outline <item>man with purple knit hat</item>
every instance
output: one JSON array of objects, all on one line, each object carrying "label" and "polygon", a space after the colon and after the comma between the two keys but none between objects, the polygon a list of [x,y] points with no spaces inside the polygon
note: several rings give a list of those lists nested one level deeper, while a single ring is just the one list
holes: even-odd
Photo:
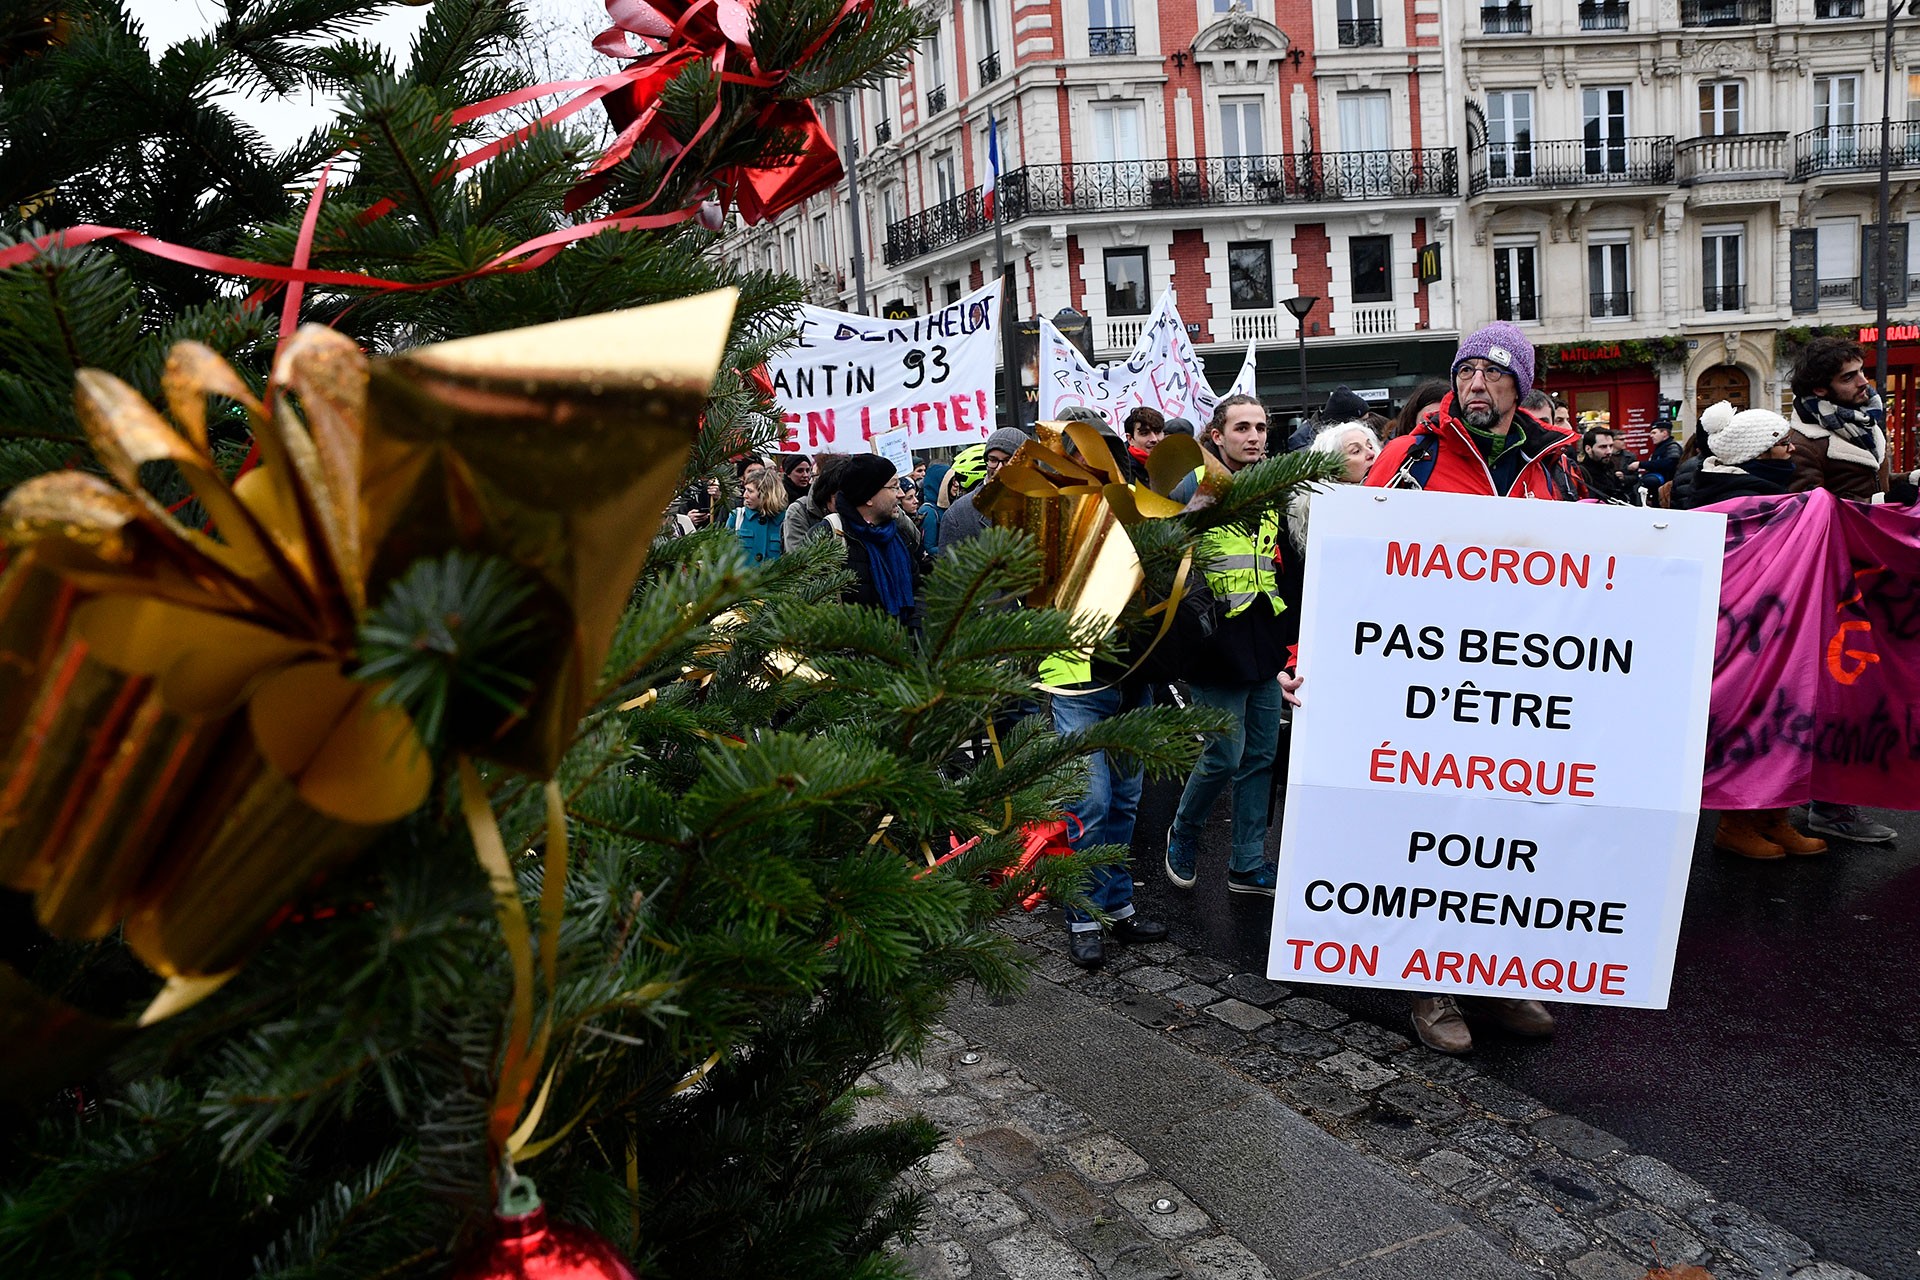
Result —
[{"label": "man with purple knit hat", "polygon": [[[1464,339],[1452,363],[1452,391],[1419,416],[1412,431],[1387,443],[1364,481],[1372,487],[1409,487],[1442,492],[1568,500],[1582,497],[1583,488],[1567,456],[1581,437],[1534,416],[1519,405],[1532,388],[1535,352],[1527,335],[1509,323],[1495,321]],[[1483,1018],[1517,1034],[1534,1037],[1551,1036],[1555,1022],[1539,1000],[1442,995],[1415,998],[1411,1019],[1421,1041],[1436,1051],[1453,1054],[1468,1053],[1474,1044],[1467,1017]]]},{"label": "man with purple knit hat", "polygon": [[1446,492],[1568,500],[1583,497],[1584,489],[1565,454],[1580,437],[1541,420],[1519,406],[1534,382],[1534,348],[1525,333],[1507,322],[1493,322],[1463,339],[1453,361],[1451,392],[1421,415],[1412,431],[1387,443],[1364,482],[1374,487],[1409,487]]}]

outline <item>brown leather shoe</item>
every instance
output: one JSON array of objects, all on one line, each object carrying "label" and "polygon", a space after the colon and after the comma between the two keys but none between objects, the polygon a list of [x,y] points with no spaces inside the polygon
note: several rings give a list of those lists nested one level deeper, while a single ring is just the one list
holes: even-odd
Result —
[{"label": "brown leather shoe", "polygon": [[1755,822],[1761,811],[1723,811],[1714,839],[1714,847],[1755,860],[1772,860],[1786,857],[1786,850],[1762,834]]},{"label": "brown leather shoe", "polygon": [[1756,827],[1763,838],[1783,848],[1786,853],[1796,855],[1815,855],[1827,852],[1828,846],[1825,840],[1801,833],[1792,826],[1786,809],[1761,811]]},{"label": "brown leather shoe", "polygon": [[1456,1055],[1468,1053],[1473,1048],[1472,1035],[1453,996],[1443,995],[1435,997],[1416,999],[1412,1009],[1412,1022],[1420,1041],[1437,1052]]},{"label": "brown leather shoe", "polygon": [[1537,1000],[1493,997],[1473,997],[1467,1003],[1467,1011],[1476,1016],[1483,1016],[1512,1034],[1540,1038],[1552,1036],[1555,1028],[1554,1019],[1543,1003]]}]

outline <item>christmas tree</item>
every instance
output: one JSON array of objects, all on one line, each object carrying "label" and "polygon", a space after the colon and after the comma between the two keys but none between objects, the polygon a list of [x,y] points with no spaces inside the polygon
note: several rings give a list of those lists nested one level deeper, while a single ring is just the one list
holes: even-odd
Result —
[{"label": "christmas tree", "polygon": [[[583,692],[584,714],[557,727],[553,769],[484,765],[554,682],[571,615],[513,548],[423,547],[376,572],[352,637],[352,677],[408,716],[433,767],[426,802],[288,903],[230,979],[191,1008],[136,1031],[127,1022],[161,987],[120,932],[77,943],[40,932],[27,895],[7,893],[5,1023],[16,1046],[55,1000],[71,1011],[35,1089],[0,1121],[0,1263],[10,1275],[355,1277],[445,1274],[485,1230],[496,1196],[530,1174],[555,1216],[597,1232],[648,1275],[881,1277],[898,1271],[888,1248],[919,1212],[897,1180],[936,1140],[924,1122],[857,1128],[850,1111],[859,1074],[920,1044],[956,983],[1011,991],[1019,965],[991,921],[1038,887],[1066,899],[1098,850],[1006,877],[1024,833],[1080,794],[1088,753],[1124,752],[1162,773],[1185,768],[1204,718],[1167,709],[1132,713],[1063,739],[1033,716],[992,734],[1026,700],[1043,656],[1097,637],[1060,610],[1002,608],[1044,573],[1031,541],[1000,529],[952,551],[925,585],[920,638],[880,612],[841,605],[842,553],[831,538],[754,568],[725,531],[657,543]],[[43,43],[8,37],[4,110],[86,99],[85,136],[104,141],[58,164],[15,133],[3,165],[16,238],[83,218],[265,263],[294,261],[312,208],[311,266],[418,286],[480,271],[506,252],[599,213],[658,220],[611,227],[524,271],[495,271],[431,289],[312,284],[299,310],[377,352],[736,287],[739,308],[685,465],[692,476],[772,439],[773,422],[741,373],[786,335],[793,281],[729,271],[693,210],[744,168],[780,168],[812,145],[804,129],[769,128],[809,98],[896,72],[918,29],[899,3],[764,0],[751,12],[756,84],[727,79],[696,57],[659,86],[657,130],[599,174],[597,132],[558,124],[463,168],[490,133],[456,109],[524,86],[509,55],[523,16],[505,0],[438,0],[403,69],[348,38],[366,4],[232,0],[228,21],[168,72],[112,3],[49,6],[57,31]],[[79,445],[74,375],[97,365],[156,399],[174,341],[196,335],[241,371],[211,428],[229,476],[269,421],[248,403],[266,387],[279,304],[124,248],[55,248],[0,273],[0,336],[24,356],[0,385],[0,449],[15,481],[54,467],[115,470]],[[323,82],[349,91],[328,142],[281,156],[229,136],[261,183],[257,207],[186,165],[147,177],[181,184],[171,195],[113,195],[113,140],[150,124],[154,101],[199,102],[212,87],[248,77],[271,89]],[[1284,459],[1245,471],[1212,509],[1138,529],[1150,598],[1164,599],[1199,531],[1267,511],[1316,465]],[[124,72],[172,100],[110,93],[100,59]],[[317,166],[338,147],[351,162],[316,204]],[[310,425],[329,408],[318,383],[293,382]],[[184,141],[210,122],[176,116],[152,126]],[[140,474],[157,494],[187,494],[181,476]]]}]

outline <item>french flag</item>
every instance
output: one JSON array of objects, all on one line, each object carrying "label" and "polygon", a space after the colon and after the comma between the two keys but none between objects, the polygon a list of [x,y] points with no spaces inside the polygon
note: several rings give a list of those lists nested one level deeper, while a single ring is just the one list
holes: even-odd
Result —
[{"label": "french flag", "polygon": [[990,222],[995,219],[995,195],[997,180],[1001,165],[997,137],[997,120],[990,112],[989,117],[988,155],[988,170],[982,192],[982,208],[984,217]]}]

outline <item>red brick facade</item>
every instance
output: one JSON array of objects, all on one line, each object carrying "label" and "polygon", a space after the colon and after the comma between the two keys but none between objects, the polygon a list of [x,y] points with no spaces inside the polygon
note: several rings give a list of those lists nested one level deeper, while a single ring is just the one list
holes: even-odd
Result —
[{"label": "red brick facade", "polygon": [[1197,229],[1173,231],[1170,254],[1173,266],[1172,283],[1177,297],[1181,300],[1181,318],[1190,323],[1198,323],[1200,327],[1193,340],[1198,343],[1208,343],[1215,340],[1211,330],[1211,308],[1207,302],[1207,290],[1210,282],[1207,267],[1208,249],[1205,234]]},{"label": "red brick facade", "polygon": [[[1329,262],[1332,245],[1324,223],[1309,223],[1296,226],[1293,242],[1295,258],[1294,287],[1297,294],[1321,298],[1307,320],[1309,337],[1326,336],[1334,332],[1331,322],[1331,309],[1326,301],[1330,295],[1331,272]],[[1313,326],[1317,324],[1319,328],[1317,334]]]}]

